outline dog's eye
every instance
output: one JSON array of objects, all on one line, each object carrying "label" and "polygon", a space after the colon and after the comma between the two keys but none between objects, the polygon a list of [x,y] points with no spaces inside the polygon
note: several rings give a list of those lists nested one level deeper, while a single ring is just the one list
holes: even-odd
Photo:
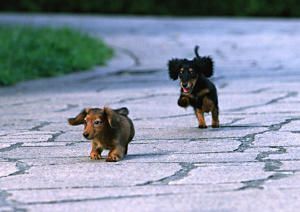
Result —
[{"label": "dog's eye", "polygon": [[101,125],[102,123],[102,121],[100,120],[95,120],[94,123],[94,125]]}]

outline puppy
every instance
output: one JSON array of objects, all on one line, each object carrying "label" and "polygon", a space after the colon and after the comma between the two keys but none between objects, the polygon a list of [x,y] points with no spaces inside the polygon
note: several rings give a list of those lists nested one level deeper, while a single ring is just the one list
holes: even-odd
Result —
[{"label": "puppy", "polygon": [[96,108],[88,108],[84,109],[74,118],[69,118],[68,121],[70,125],[77,125],[84,124],[84,129],[83,136],[87,139],[92,141],[92,149],[90,153],[90,158],[94,160],[101,159],[101,152],[105,149],[110,150],[108,156],[106,160],[108,162],[115,162],[121,160],[127,154],[128,146],[129,142],[133,139],[135,132],[133,122],[128,118],[129,110],[125,107],[118,109],[114,110],[108,107],[104,107],[104,109]]},{"label": "puppy", "polygon": [[180,79],[180,96],[178,100],[178,105],[185,108],[189,106],[193,107],[197,118],[199,123],[199,128],[207,128],[206,123],[204,117],[204,112],[212,112],[212,127],[215,128],[219,127],[219,112],[217,90],[215,86],[208,78],[213,75],[213,60],[209,57],[200,57],[198,53],[198,46],[196,46],[194,50],[196,56],[193,60],[183,59],[173,59],[169,60],[168,65],[169,77],[174,80]]}]

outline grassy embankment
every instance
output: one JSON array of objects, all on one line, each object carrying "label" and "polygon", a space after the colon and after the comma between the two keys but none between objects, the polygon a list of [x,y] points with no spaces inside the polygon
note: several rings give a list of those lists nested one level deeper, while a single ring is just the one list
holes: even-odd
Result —
[{"label": "grassy embankment", "polygon": [[100,40],[72,29],[64,28],[55,29],[45,27],[41,28],[14,26],[0,26],[0,85],[12,85],[18,82],[31,79],[35,79],[43,77],[51,77],[89,69],[96,65],[103,65],[113,54],[112,50]]}]

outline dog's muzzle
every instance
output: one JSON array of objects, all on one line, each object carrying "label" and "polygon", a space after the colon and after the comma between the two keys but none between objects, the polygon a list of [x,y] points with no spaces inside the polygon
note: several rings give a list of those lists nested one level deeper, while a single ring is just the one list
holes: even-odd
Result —
[{"label": "dog's muzzle", "polygon": [[189,83],[182,83],[181,81],[181,86],[183,90],[184,93],[190,93],[192,89],[192,87],[191,83],[187,82]]}]

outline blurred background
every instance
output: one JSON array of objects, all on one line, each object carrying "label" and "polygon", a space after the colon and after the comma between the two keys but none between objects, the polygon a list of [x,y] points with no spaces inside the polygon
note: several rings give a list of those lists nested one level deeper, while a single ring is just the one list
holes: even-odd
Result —
[{"label": "blurred background", "polygon": [[15,12],[42,12],[83,13],[106,14],[125,14],[148,15],[163,15],[167,16],[171,15],[182,16],[236,16],[285,17],[300,17],[300,0],[226,0],[201,0],[203,1],[195,0],[142,0],[74,0],[11,0],[9,1],[0,1],[0,11]]},{"label": "blurred background", "polygon": [[[104,34],[112,32],[115,36],[123,30],[118,31],[119,28],[128,27],[128,31],[136,33],[140,27],[148,24],[148,30],[144,30],[146,37],[152,34],[150,28],[155,31],[153,34],[157,35],[158,31],[163,33],[174,32],[175,27],[170,23],[163,25],[159,29],[157,24],[151,25],[151,21],[144,20],[138,16],[216,17],[276,17],[281,18],[300,17],[300,0],[179,0],[12,0],[8,1],[0,1],[0,10],[1,14],[0,21],[0,44],[1,48],[0,57],[0,86],[13,85],[22,81],[44,77],[57,76],[83,70],[88,70],[97,65],[105,65],[114,55],[112,44],[128,50],[131,46],[122,46],[125,42],[120,39],[120,44],[116,44],[116,38],[111,39],[112,35]],[[265,50],[272,46],[278,45],[277,31],[294,32],[297,25],[285,25],[278,21],[273,20],[248,25],[242,20],[235,22],[226,21],[212,29],[211,22],[203,23],[199,29],[194,29],[195,22],[190,20],[181,27],[195,33],[195,37],[190,46],[199,43],[205,48],[203,33],[210,32],[209,39],[213,37],[212,33],[220,34],[224,37],[226,33],[238,33],[242,30],[245,34],[257,31],[266,33],[255,38],[250,38],[241,42],[245,44],[260,41],[263,53],[269,57],[269,53]],[[35,16],[27,17],[28,25],[15,23],[24,23],[22,15],[17,13],[35,13],[45,15],[50,14],[79,14],[76,18],[72,17],[69,24],[64,27],[70,28],[60,30],[51,28],[52,25],[45,20],[44,29],[31,28],[36,24],[44,21]],[[122,20],[125,16],[135,15],[139,17],[128,17],[141,21],[133,23],[125,22],[125,24],[114,26],[118,22],[104,22],[108,19],[99,19],[97,23],[101,23],[96,27],[95,22],[88,22],[86,31],[82,30],[84,25],[81,14],[93,15],[89,18],[94,18],[98,15],[108,15],[106,16],[120,15]],[[294,45],[297,36],[291,38],[289,33],[285,45],[288,50]],[[253,56],[253,60],[257,61],[257,53],[245,57],[246,62]],[[278,52],[278,60],[269,60],[272,65],[282,57]],[[268,42],[268,48],[262,45],[262,41]],[[71,27],[71,23],[80,25],[80,27]],[[145,52],[141,49],[136,54],[141,55]],[[197,41],[199,34],[202,34],[201,40]],[[164,63],[169,56],[165,53]],[[283,39],[283,34],[280,34],[280,39]],[[257,52],[257,45],[253,50]],[[190,38],[182,43],[189,42]],[[72,45],[79,42],[81,45]],[[207,44],[206,51],[210,48]],[[229,42],[225,38],[224,43]],[[265,65],[267,60],[263,59]],[[151,37],[148,43],[152,42]],[[153,49],[149,43],[149,48]],[[11,49],[16,49],[12,53]],[[271,55],[275,55],[274,50]],[[167,45],[163,42],[162,46]],[[134,37],[134,41],[138,38]]]}]

